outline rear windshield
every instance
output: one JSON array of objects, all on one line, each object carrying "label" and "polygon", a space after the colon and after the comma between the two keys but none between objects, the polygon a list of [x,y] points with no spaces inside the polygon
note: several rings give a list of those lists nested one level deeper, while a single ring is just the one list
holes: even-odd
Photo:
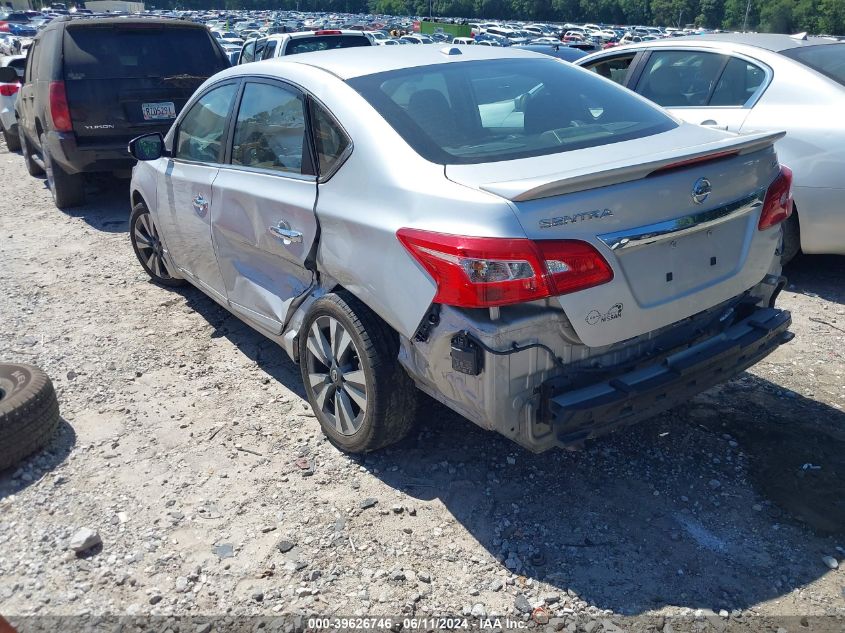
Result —
[{"label": "rear windshield", "polygon": [[668,115],[624,90],[589,73],[551,58],[543,59],[510,59],[441,64],[387,72],[352,79],[348,83],[360,93],[418,153],[428,160],[443,164],[474,164],[553,154],[640,138],[667,131],[678,126]]},{"label": "rear windshield", "polygon": [[782,51],[782,54],[795,60],[827,76],[840,84],[845,85],[845,44],[830,44],[795,48]]},{"label": "rear windshield", "polygon": [[68,28],[64,34],[65,79],[97,79],[159,77],[186,75],[205,78],[229,66],[206,30],[190,28],[143,28],[88,27],[84,28]]},{"label": "rear windshield", "polygon": [[369,40],[363,35],[328,35],[322,36],[295,38],[290,40],[285,50],[285,55],[352,47],[369,46],[370,44]]}]

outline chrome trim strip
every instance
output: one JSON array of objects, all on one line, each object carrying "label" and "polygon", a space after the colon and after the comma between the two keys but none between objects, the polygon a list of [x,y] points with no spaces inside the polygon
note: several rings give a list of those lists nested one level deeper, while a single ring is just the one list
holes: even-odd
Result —
[{"label": "chrome trim strip", "polygon": [[665,221],[615,232],[596,236],[612,250],[619,251],[623,249],[630,250],[673,239],[717,225],[756,210],[761,207],[765,196],[765,188],[745,198],[711,210],[696,213]]}]

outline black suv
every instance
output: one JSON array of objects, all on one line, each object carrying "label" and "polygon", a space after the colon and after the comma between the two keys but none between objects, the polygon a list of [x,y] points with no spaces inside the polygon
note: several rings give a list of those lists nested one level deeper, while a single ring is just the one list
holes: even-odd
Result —
[{"label": "black suv", "polygon": [[165,133],[196,88],[207,78],[230,65],[226,56],[205,26],[180,20],[141,18],[60,18],[49,23],[36,37],[28,54],[23,84],[16,107],[22,150],[30,175],[46,175],[56,206],[60,208],[76,206],[84,202],[84,174],[92,172],[115,172],[127,175],[134,161],[127,152],[127,144],[133,137],[152,132]]}]

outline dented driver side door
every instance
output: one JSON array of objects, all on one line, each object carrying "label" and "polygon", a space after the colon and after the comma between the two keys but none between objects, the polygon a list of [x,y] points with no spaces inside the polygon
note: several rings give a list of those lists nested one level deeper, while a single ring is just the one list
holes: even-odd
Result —
[{"label": "dented driver side door", "polygon": [[317,235],[317,223],[314,211],[317,192],[317,184],[307,131],[307,119],[304,96],[291,86],[275,80],[249,79],[242,84],[234,124],[231,128],[226,160],[213,184],[212,235],[231,310],[274,334],[280,334],[292,302],[312,285],[313,273],[305,266]]}]

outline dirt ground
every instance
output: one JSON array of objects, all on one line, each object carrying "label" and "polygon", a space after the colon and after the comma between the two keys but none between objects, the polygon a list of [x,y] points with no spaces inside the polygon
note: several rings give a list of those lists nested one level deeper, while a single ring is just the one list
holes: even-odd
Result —
[{"label": "dirt ground", "polygon": [[[845,257],[802,257],[786,270],[791,282],[779,303],[793,311],[795,340],[740,377],[666,414],[588,445],[583,452],[533,455],[439,407],[429,411],[406,442],[366,458],[345,457],[324,440],[303,396],[298,370],[282,351],[194,289],[166,290],[150,283],[133,255],[127,235],[128,204],[125,181],[92,187],[89,205],[67,213],[54,208],[43,180],[27,176],[20,155],[0,152],[0,359],[38,364],[53,377],[64,422],[47,451],[0,475],[0,613],[7,616],[89,614],[281,614],[363,615],[506,614],[523,618],[541,602],[561,623],[574,616],[713,616],[732,623],[779,616],[845,616],[845,575],[826,566],[823,556],[845,559]],[[104,544],[81,558],[68,549],[69,538],[82,526],[98,532]]]}]

